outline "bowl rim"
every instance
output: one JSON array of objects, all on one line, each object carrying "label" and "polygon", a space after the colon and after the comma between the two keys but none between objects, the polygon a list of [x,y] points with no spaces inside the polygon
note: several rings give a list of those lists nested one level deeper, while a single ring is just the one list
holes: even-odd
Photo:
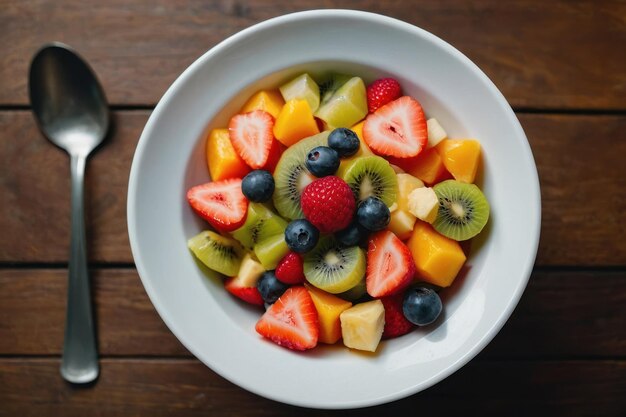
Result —
[{"label": "bowl rim", "polygon": [[[507,321],[518,304],[530,278],[534,265],[539,244],[541,221],[541,198],[539,178],[531,148],[523,129],[513,110],[500,91],[481,69],[462,53],[451,45],[435,35],[410,23],[380,14],[356,10],[340,9],[321,9],[291,13],[272,18],[255,24],[236,33],[221,41],[199,57],[181,73],[166,91],[153,110],[140,136],[132,161],[129,179],[127,201],[127,225],[131,250],[138,274],[151,302],[159,315],[168,328],[176,337],[194,356],[211,369],[227,380],[249,391],[270,399],[298,406],[322,409],[336,409],[359,408],[381,404],[397,400],[419,392],[436,384],[461,368],[483,350],[498,333]],[[534,206],[536,221],[529,230],[531,254],[525,262],[519,283],[512,293],[506,308],[501,312],[493,324],[473,346],[431,378],[414,384],[396,392],[375,398],[330,405],[321,404],[308,400],[295,401],[286,399],[268,390],[249,385],[238,377],[227,372],[215,362],[207,363],[199,352],[195,352],[178,327],[161,301],[153,284],[147,276],[147,268],[140,254],[137,225],[135,221],[137,214],[138,174],[142,156],[154,129],[155,120],[159,119],[168,102],[193,73],[220,51],[256,33],[278,25],[296,22],[300,20],[328,18],[355,18],[377,24],[389,25],[436,44],[459,60],[481,80],[484,85],[494,96],[498,103],[509,116],[509,120],[516,135],[524,139],[526,163],[533,167],[532,174],[527,180],[534,194]]]}]

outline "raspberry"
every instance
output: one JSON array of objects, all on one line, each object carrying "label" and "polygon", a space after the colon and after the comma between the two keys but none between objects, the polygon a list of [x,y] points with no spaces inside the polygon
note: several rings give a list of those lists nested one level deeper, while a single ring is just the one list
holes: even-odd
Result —
[{"label": "raspberry", "polygon": [[303,264],[303,260],[300,254],[290,251],[279,263],[275,271],[275,275],[278,280],[286,284],[298,284],[304,282]]},{"label": "raspberry", "polygon": [[367,87],[367,95],[368,109],[370,113],[374,113],[377,109],[401,96],[401,88],[399,82],[392,78],[383,78],[375,81]]},{"label": "raspberry", "polygon": [[331,233],[346,228],[350,223],[353,218],[356,206],[354,196],[352,191],[345,181],[335,176],[328,176],[319,179],[308,185],[303,191],[301,197],[301,206],[306,219],[310,221],[322,233]]}]

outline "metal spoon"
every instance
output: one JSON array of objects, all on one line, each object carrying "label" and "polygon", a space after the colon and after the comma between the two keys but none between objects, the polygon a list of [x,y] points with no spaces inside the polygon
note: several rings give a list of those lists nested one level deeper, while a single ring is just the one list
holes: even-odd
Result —
[{"label": "metal spoon", "polygon": [[71,164],[71,242],[66,325],[62,361],[60,372],[67,381],[74,383],[87,383],[96,379],[99,373],[98,357],[90,294],[90,283],[87,265],[83,191],[85,166],[88,156],[105,138],[109,125],[109,112],[104,93],[93,72],[85,62],[67,46],[59,43],[52,43],[39,50],[31,63],[29,81],[30,98],[34,115],[41,130],[52,143],[69,153]]}]

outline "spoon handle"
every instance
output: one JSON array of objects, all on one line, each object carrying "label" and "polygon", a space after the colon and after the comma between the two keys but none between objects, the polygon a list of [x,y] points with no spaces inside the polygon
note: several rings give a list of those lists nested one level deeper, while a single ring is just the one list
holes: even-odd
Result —
[{"label": "spoon handle", "polygon": [[86,156],[78,155],[71,155],[71,242],[66,323],[61,372],[62,376],[68,381],[74,383],[87,383],[96,379],[99,373],[98,358],[94,324],[92,312],[89,275],[87,265],[86,242],[84,214],[84,179]]}]

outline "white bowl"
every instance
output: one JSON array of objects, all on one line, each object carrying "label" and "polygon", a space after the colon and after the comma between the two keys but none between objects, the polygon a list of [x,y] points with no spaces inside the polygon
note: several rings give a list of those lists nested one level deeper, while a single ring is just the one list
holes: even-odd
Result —
[{"label": "white bowl", "polygon": [[[540,194],[535,164],[525,134],[506,100],[482,71],[456,49],[428,32],[401,21],[369,13],[339,10],[300,12],[265,21],[228,38],[199,58],[173,83],[154,110],[142,134],[133,160],[128,195],[128,224],[131,246],[138,271],[149,297],[166,324],[187,349],[218,374],[249,391],[284,403],[317,408],[347,408],[368,406],[395,400],[421,391],[453,373],[480,352],[497,333],[513,311],[527,283],[537,251],[540,221]],[[400,338],[382,342],[376,355],[361,354],[340,346],[324,346],[305,353],[289,351],[261,338],[253,329],[260,312],[234,300],[223,290],[220,278],[201,269],[186,248],[186,240],[207,226],[190,209],[185,199],[186,189],[208,180],[203,141],[209,129],[226,126],[228,120],[252,93],[263,87],[274,86],[305,70],[314,73],[331,70],[361,75],[367,82],[382,76],[392,76],[400,81],[405,93],[419,99],[429,117],[436,117],[452,137],[478,137],[483,147],[484,177],[480,183],[491,205],[492,214],[488,226],[474,244],[463,277],[458,278],[454,286],[443,292],[444,316],[437,325],[418,330]]]}]

